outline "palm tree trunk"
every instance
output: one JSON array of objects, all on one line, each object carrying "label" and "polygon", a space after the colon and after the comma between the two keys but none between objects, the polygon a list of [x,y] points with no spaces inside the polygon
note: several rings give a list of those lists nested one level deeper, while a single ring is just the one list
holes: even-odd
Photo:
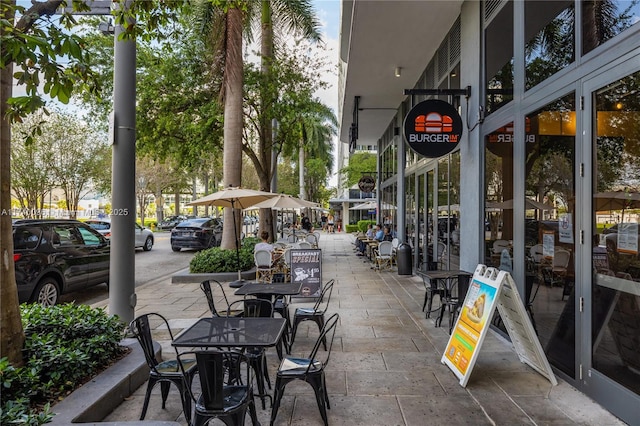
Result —
[{"label": "palm tree trunk", "polygon": [[[242,109],[243,95],[243,68],[242,47],[243,13],[240,9],[231,7],[227,13],[226,54],[224,84],[224,119],[223,178],[225,187],[241,186],[243,113]],[[234,249],[240,245],[238,239],[241,233],[239,227],[240,223],[238,209],[225,208],[223,234],[221,244],[222,249]]]}]

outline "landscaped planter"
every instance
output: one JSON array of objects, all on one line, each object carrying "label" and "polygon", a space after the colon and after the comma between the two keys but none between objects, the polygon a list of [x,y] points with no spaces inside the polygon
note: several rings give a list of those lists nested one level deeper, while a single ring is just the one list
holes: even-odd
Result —
[{"label": "landscaped planter", "polygon": [[[142,350],[136,339],[124,339],[120,344],[131,348],[131,352],[88,382],[83,385],[52,407],[52,411],[55,415],[49,424],[57,426],[67,426],[74,423],[99,422],[107,416],[138,388],[148,380],[149,370]],[[159,355],[161,349],[159,344],[155,343],[156,351]]]}]

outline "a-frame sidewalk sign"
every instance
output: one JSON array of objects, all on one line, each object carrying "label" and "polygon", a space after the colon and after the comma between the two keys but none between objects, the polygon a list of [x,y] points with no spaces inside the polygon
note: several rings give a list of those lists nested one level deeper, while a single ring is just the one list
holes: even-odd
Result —
[{"label": "a-frame sidewalk sign", "polygon": [[460,380],[460,385],[465,387],[468,381],[488,331],[496,306],[521,362],[526,363],[546,378],[555,386],[557,381],[544,352],[510,273],[479,264],[476,268],[466,296],[442,358],[441,362],[447,365]]}]

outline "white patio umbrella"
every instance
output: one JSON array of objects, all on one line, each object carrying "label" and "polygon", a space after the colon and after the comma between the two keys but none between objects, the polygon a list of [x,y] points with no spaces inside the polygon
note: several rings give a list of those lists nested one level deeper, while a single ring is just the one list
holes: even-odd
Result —
[{"label": "white patio umbrella", "polygon": [[[359,204],[358,204],[350,208],[349,210],[369,210],[376,209],[377,207],[377,201],[373,200],[372,200]],[[381,207],[385,210],[391,209],[395,209],[397,207],[393,205],[385,202],[383,202]]]},{"label": "white patio umbrella", "polygon": [[[245,209],[254,205],[278,195],[274,193],[254,190],[237,187],[229,187],[225,189],[214,193],[188,203],[188,205],[207,205],[223,207],[227,207]],[[239,248],[236,219],[234,211],[233,217],[233,221],[238,273],[238,281],[242,281],[241,278]]]},{"label": "white patio umbrella", "polygon": [[[269,199],[253,205],[248,209],[268,208],[274,210],[290,210],[308,208],[318,208],[319,206],[317,203],[295,197],[285,194],[277,194],[277,195]],[[281,221],[281,229],[284,234],[284,225]],[[281,220],[284,220],[281,215]]]}]

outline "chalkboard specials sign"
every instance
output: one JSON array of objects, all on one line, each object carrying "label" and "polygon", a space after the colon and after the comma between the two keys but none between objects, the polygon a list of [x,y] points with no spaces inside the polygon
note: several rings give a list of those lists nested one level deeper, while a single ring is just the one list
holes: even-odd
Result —
[{"label": "chalkboard specials sign", "polygon": [[300,296],[305,297],[316,297],[320,295],[322,285],[322,281],[321,277],[322,273],[322,249],[291,249],[291,281],[295,283],[302,283]]}]

